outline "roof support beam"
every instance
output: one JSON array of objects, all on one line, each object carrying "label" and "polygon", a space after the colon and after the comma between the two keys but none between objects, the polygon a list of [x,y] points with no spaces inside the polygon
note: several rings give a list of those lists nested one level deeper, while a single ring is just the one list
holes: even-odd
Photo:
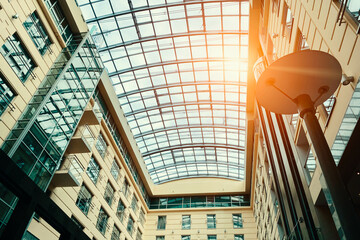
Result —
[{"label": "roof support beam", "polygon": [[[98,51],[100,52],[108,50],[117,49],[115,48],[127,46],[140,43],[156,40],[167,39],[165,38],[185,37],[189,36],[210,35],[235,35],[233,34],[242,35],[248,35],[248,31],[205,31],[207,32],[201,31],[197,31],[195,32],[187,32],[183,33],[171,34],[156,36],[146,37],[139,39],[129,41],[120,43],[107,47],[99,48]],[[95,37],[101,35],[102,35],[107,32],[102,32],[100,33],[94,34],[91,36]],[[119,28],[119,30],[121,29],[123,28]]]},{"label": "roof support beam", "polygon": [[243,127],[237,127],[222,125],[188,125],[184,126],[178,126],[169,128],[165,128],[152,131],[148,131],[140,134],[134,135],[134,139],[146,136],[152,134],[161,133],[159,132],[178,130],[184,129],[201,128],[219,128],[230,129],[234,130],[245,131],[245,128]]},{"label": "roof support beam", "polygon": [[[202,82],[181,82],[173,84],[169,84],[156,86],[140,89],[135,90],[126,92],[127,93],[118,94],[117,97],[120,98],[127,96],[144,92],[149,91],[161,89],[176,87],[192,86],[209,85],[225,85],[242,86],[246,87],[248,85],[244,82],[240,82],[220,81],[216,81],[218,82],[212,81],[204,81]],[[119,83],[114,83],[115,86],[121,84]]]},{"label": "roof support beam", "polygon": [[[247,58],[234,59],[236,58],[230,59],[216,58],[210,59],[206,58],[204,59],[200,58],[198,59],[178,60],[172,61],[160,62],[151,64],[147,64],[135,67],[131,67],[126,69],[122,69],[122,70],[109,73],[109,76],[112,77],[116,75],[122,74],[135,71],[153,67],[162,67],[168,65],[177,64],[188,63],[207,62],[232,62],[236,61],[238,62],[247,63],[248,62]],[[238,68],[237,71],[239,71]]]},{"label": "roof support beam", "polygon": [[[246,2],[249,0],[209,0],[203,1],[199,0],[195,0],[193,1],[179,2],[175,3],[161,4],[157,5],[140,7],[136,8],[132,8],[132,9],[110,14],[95,18],[89,19],[85,22],[90,23],[91,23],[109,18],[114,17],[122,16],[128,14],[130,14],[142,11],[150,10],[168,7],[182,6],[198,4],[205,3],[211,3],[232,2],[237,2],[242,1]],[[81,7],[89,4],[85,4],[78,6]],[[88,3],[91,4],[93,3]]]},{"label": "roof support beam", "polygon": [[233,102],[224,102],[206,101],[203,101],[199,102],[195,102],[177,103],[163,104],[159,106],[155,106],[138,110],[130,112],[125,114],[126,117],[137,114],[153,110],[157,110],[158,109],[160,110],[164,108],[175,107],[193,105],[220,105],[224,106],[228,105],[233,106],[245,107],[246,104],[245,103]]},{"label": "roof support beam", "polygon": [[160,153],[165,151],[169,151],[181,149],[190,148],[205,148],[209,147],[214,148],[223,148],[236,150],[240,151],[244,151],[245,149],[244,147],[236,146],[237,145],[219,144],[212,144],[202,143],[198,144],[194,143],[195,144],[184,144],[167,147],[161,148],[146,152],[142,153],[144,158],[150,155]]}]

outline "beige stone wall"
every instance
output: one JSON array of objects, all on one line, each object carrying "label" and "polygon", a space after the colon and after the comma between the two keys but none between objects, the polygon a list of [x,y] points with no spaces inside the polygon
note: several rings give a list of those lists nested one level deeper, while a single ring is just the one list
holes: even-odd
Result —
[{"label": "beige stone wall", "polygon": [[[157,236],[165,236],[165,240],[180,240],[182,235],[190,235],[192,240],[207,240],[207,235],[217,235],[218,240],[234,240],[234,234],[244,234],[244,239],[249,240],[257,239],[256,234],[256,225],[254,219],[252,210],[248,207],[233,207],[231,208],[212,208],[186,209],[168,210],[170,209],[162,210],[152,210],[148,213],[145,228],[144,240],[155,240]],[[243,228],[239,229],[233,229],[232,214],[242,213],[243,222]],[[206,220],[207,214],[216,214],[216,229],[207,229],[207,224]],[[187,230],[182,230],[182,215],[191,215],[191,229]],[[157,230],[157,226],[158,216],[166,216],[166,230]]]}]

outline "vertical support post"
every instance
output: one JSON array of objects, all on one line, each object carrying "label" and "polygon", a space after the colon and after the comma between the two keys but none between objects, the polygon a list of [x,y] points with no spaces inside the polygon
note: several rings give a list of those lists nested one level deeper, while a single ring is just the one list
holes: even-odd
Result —
[{"label": "vertical support post", "polygon": [[36,203],[37,202],[26,199],[19,199],[13,212],[7,224],[1,237],[1,239],[12,240],[17,240],[22,239],[22,237],[29,223],[33,216],[33,214],[35,210]]},{"label": "vertical support post", "polygon": [[[300,95],[296,100],[299,108],[300,116],[303,118],[315,151],[325,182],[326,186],[322,186],[329,205],[334,205],[335,211],[331,214],[336,214],[340,223],[344,235],[347,240],[354,239],[358,239],[360,235],[360,222],[350,197],[339,173],[329,147],[322,130],[316,117],[312,101],[308,95]],[[337,225],[338,231],[342,230]],[[340,236],[342,235],[339,231]]]}]

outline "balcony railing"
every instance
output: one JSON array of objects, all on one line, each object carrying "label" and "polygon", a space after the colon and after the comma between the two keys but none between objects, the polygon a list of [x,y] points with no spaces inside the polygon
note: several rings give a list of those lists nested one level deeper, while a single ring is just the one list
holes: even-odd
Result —
[{"label": "balcony railing", "polygon": [[83,153],[90,152],[95,141],[95,136],[88,125],[81,125],[83,126],[79,126],[70,143],[67,149],[68,154],[69,153]]},{"label": "balcony railing", "polygon": [[82,172],[83,174],[85,168],[84,167],[79,160],[76,155],[68,155],[63,161],[63,163],[61,167],[56,171],[52,181],[53,185],[58,186],[56,187],[76,186],[80,186],[82,179]]}]

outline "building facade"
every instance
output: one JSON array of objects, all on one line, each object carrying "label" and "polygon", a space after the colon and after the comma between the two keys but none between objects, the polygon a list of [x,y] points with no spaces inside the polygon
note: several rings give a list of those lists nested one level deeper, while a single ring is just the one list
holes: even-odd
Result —
[{"label": "building facade", "polygon": [[[255,98],[256,79],[271,63],[288,54],[309,49],[328,52],[340,62],[343,73],[342,82],[332,97],[316,109],[316,114],[354,208],[354,216],[360,216],[360,163],[356,160],[358,133],[358,81],[360,74],[359,4],[355,1],[309,0],[214,1],[136,2],[53,0],[10,1],[0,0],[0,87],[0,147],[34,183],[91,239],[161,240],[166,239],[232,239],[236,240],[267,239],[356,239],[338,220],[337,209],[332,205],[313,146],[304,122],[298,115],[276,115],[259,106]],[[32,211],[22,239],[67,239],[60,229],[40,213]],[[9,190],[7,183],[2,183],[0,198],[0,233],[9,234],[6,229],[22,200]]]}]

